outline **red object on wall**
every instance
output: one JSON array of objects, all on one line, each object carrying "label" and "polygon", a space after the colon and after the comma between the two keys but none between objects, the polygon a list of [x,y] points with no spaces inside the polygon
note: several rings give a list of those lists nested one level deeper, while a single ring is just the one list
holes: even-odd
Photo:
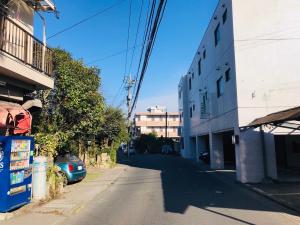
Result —
[{"label": "red object on wall", "polygon": [[32,118],[31,114],[20,105],[15,103],[3,102],[1,100],[0,105],[0,128],[3,129],[9,129],[11,134],[25,134],[31,131]]}]

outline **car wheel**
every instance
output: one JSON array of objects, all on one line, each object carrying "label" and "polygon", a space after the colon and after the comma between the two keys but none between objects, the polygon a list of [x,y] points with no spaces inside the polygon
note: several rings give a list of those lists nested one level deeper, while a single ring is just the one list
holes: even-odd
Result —
[{"label": "car wheel", "polygon": [[64,188],[68,183],[68,179],[65,173],[64,172],[60,172],[60,173],[63,183]]}]

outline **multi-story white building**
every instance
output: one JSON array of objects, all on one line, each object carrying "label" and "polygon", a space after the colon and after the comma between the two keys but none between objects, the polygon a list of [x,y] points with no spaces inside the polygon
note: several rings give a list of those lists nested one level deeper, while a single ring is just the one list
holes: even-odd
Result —
[{"label": "multi-story white building", "polygon": [[[257,118],[271,113],[300,105],[300,65],[299,61],[300,55],[300,5],[298,0],[253,0],[249,1],[239,0],[220,0],[215,10],[202,40],[186,75],[181,78],[178,89],[179,93],[179,110],[182,118],[181,122],[182,138],[181,153],[184,158],[198,158],[200,152],[209,151],[211,160],[210,164],[212,169],[221,169],[229,162],[236,168],[237,180],[244,182],[261,182],[265,176],[277,179],[277,174],[280,151],[279,147],[280,135],[286,135],[290,130],[264,128],[264,137],[266,141],[265,152],[266,163],[264,165],[261,134],[257,129],[241,130],[245,126]],[[291,167],[300,167],[300,158],[298,153],[290,153],[295,160]]]},{"label": "multi-story white building", "polygon": [[134,119],[134,130],[135,136],[140,136],[138,135],[143,134],[156,133],[158,137],[165,137],[177,139],[179,138],[178,134],[179,122],[179,113],[167,112],[165,107],[154,106],[156,107],[151,107],[147,109],[147,112],[139,112],[135,114]]},{"label": "multi-story white building", "polygon": [[[34,106],[41,107],[40,102],[32,100],[32,95],[35,91],[53,88],[54,82],[52,76],[52,52],[45,44],[46,37],[43,42],[34,37],[34,11],[54,11],[56,6],[49,0],[3,0],[0,4],[0,131],[5,129],[10,126],[14,126],[26,117],[30,121],[30,114],[28,110]],[[30,124],[25,126],[30,128]],[[21,132],[19,127],[19,132]]]}]

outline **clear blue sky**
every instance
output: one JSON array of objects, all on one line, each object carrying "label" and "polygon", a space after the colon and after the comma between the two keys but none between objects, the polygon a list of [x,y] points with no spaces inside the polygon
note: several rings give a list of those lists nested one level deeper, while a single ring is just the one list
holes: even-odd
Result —
[{"label": "clear blue sky", "polygon": [[[162,105],[167,107],[169,111],[177,111],[177,86],[181,76],[186,73],[189,67],[198,46],[207,26],[218,0],[169,0],[166,9],[162,24],[161,25],[143,84],[136,111],[144,111],[148,106],[157,105]],[[76,59],[83,59],[86,64],[121,51],[126,50],[129,8],[129,4],[130,0],[125,0],[124,2],[112,9],[70,30],[48,40],[48,44],[52,47],[61,47],[72,53]],[[53,15],[46,15],[47,21],[47,37],[119,1],[115,0],[65,1],[56,1],[57,8],[60,13],[60,18],[56,19]],[[125,51],[124,53],[107,59],[94,62],[93,64],[101,69],[102,86],[101,90],[108,104],[111,104],[121,85],[125,70]],[[132,9],[130,39],[129,46],[133,46],[140,8],[142,0],[132,0]],[[140,47],[138,47],[135,52],[131,74],[135,76],[138,61],[140,53]],[[141,43],[142,33],[144,30],[146,6],[149,0],[144,0],[144,5],[143,14],[138,43]],[[37,16],[35,19],[35,32],[38,37],[41,37],[41,21]],[[114,106],[119,105],[125,98],[125,90],[115,98]],[[128,64],[130,63],[132,50],[128,52]],[[124,108],[125,104],[121,106]]]}]

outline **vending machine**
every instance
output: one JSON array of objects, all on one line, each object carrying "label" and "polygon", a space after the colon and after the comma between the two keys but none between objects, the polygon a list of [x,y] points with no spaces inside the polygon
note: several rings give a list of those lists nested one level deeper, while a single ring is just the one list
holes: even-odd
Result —
[{"label": "vending machine", "polygon": [[19,207],[26,204],[30,202],[31,198],[32,169],[33,157],[34,144],[34,140],[32,137],[20,136],[0,136],[0,179],[1,183],[0,188],[0,212],[6,212]]}]

